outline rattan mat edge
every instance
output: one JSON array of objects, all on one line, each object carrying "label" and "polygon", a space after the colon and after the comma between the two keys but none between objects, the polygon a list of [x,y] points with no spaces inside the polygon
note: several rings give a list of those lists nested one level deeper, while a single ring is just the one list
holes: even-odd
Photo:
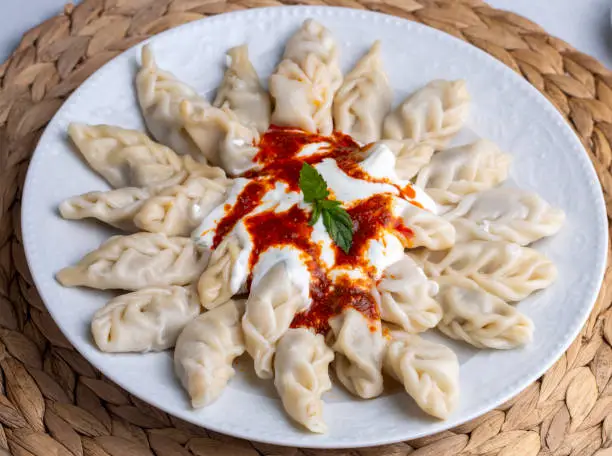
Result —
[{"label": "rattan mat edge", "polygon": [[612,209],[612,73],[594,59],[574,50],[566,43],[547,34],[541,27],[515,14],[497,10],[477,0],[308,0],[299,2],[268,0],[87,0],[27,32],[15,52],[0,67],[0,451],[17,456],[244,456],[343,455],[446,456],[465,455],[534,456],[539,455],[612,456],[612,316],[609,272],[594,310],[580,335],[560,360],[539,380],[505,405],[453,430],[417,440],[377,448],[353,450],[316,450],[285,448],[238,440],[189,425],[136,399],[100,375],[68,343],[52,321],[34,287],[25,261],[19,225],[20,196],[27,165],[42,130],[67,96],[94,71],[115,55],[153,34],[205,16],[239,9],[295,3],[320,4],[372,9],[427,24],[469,42],[496,57],[534,85],[557,107],[579,135],[595,166],[604,190],[609,215]]}]

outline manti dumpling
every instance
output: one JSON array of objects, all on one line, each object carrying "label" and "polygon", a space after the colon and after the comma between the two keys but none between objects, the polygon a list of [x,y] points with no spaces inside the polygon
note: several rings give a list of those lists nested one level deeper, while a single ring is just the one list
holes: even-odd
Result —
[{"label": "manti dumpling", "polygon": [[546,288],[553,283],[557,275],[556,267],[552,261],[536,250],[511,243],[491,241],[472,241],[465,243],[458,244],[449,250],[438,252],[422,251],[412,253],[413,258],[421,265],[428,276],[433,277],[456,274],[471,279],[484,289],[506,301],[519,301],[525,298],[537,290]]},{"label": "manti dumpling", "polygon": [[202,306],[207,309],[212,309],[225,302],[238,292],[238,289],[232,289],[232,282],[231,284],[232,273],[241,250],[240,242],[236,236],[229,235],[224,239],[221,242],[212,252],[208,266],[201,276],[198,282],[198,292]]},{"label": "manti dumpling", "polygon": [[127,231],[136,231],[137,229],[133,221],[135,214],[141,209],[143,205],[151,196],[151,191],[145,188],[131,187],[127,187],[108,191],[96,191],[87,193],[67,199],[60,204],[59,209],[62,218],[74,220],[89,218],[94,218],[117,228]]},{"label": "manti dumpling", "polygon": [[146,187],[163,183],[171,179],[181,179],[182,162],[175,152],[167,147],[152,141],[145,134],[140,132],[107,125],[98,125],[92,126],[76,123],[70,123],[68,130],[68,134],[88,164],[112,186],[118,188],[131,186],[140,187]]},{"label": "manti dumpling", "polygon": [[274,377],[273,366],[273,360],[277,341],[288,329],[296,313],[305,308],[307,301],[298,288],[291,279],[286,263],[282,262],[269,269],[257,283],[253,282],[246,305],[246,310],[242,322],[247,352],[251,355],[254,361],[255,371],[260,378],[270,378]]},{"label": "manti dumpling", "polygon": [[406,391],[423,411],[437,418],[446,419],[455,408],[459,398],[459,364],[456,356],[451,349],[443,345],[423,339],[419,336],[392,330],[391,337],[384,359],[384,368],[389,375],[403,384]]},{"label": "manti dumpling", "polygon": [[261,134],[268,129],[270,123],[271,107],[270,97],[261,84],[258,76],[249,59],[247,45],[242,45],[230,49],[227,53],[227,66],[222,83],[217,92],[213,105],[219,108],[226,105],[235,113],[242,124],[254,126]]},{"label": "manti dumpling", "polygon": [[207,161],[213,165],[220,166],[230,175],[235,176],[243,173],[256,166],[253,160],[258,151],[259,133],[254,126],[242,124],[236,114],[228,107],[216,108],[205,102],[194,102],[186,99],[180,106],[180,113],[184,123],[185,129]]},{"label": "manti dumpling", "polygon": [[302,26],[288,41],[284,52],[283,59],[269,79],[269,90],[274,103],[271,121],[274,125],[299,128],[309,132],[330,135],[333,130],[332,108],[334,95],[343,82],[338,60],[338,46],[330,31],[312,19],[307,19]]},{"label": "manti dumpling", "polygon": [[426,210],[416,206],[402,199],[396,198],[395,201],[397,211],[399,212],[404,224],[413,232],[413,237],[407,241],[411,242],[411,247],[424,247],[431,250],[441,250],[449,248],[455,244],[455,229],[452,224],[443,218]]},{"label": "manti dumpling", "polygon": [[74,266],[65,268],[57,273],[57,280],[66,287],[83,286],[99,289],[113,289],[138,290],[149,287],[163,287],[173,285],[186,285],[196,280],[208,263],[209,251],[200,252],[189,238],[170,237],[157,233],[138,233],[127,236],[112,236],[97,249],[87,255]]},{"label": "manti dumpling", "polygon": [[530,319],[518,311],[516,307],[483,290],[473,281],[456,275],[438,277],[436,280],[440,287],[436,298],[443,308],[443,317],[436,328],[452,339],[461,340],[478,348],[510,349],[527,344],[532,340],[534,325]]},{"label": "manti dumpling", "polygon": [[394,154],[396,158],[395,166],[395,170],[398,177],[403,180],[410,180],[430,161],[435,149],[432,145],[426,142],[417,143],[409,138],[405,140],[385,140],[379,141],[374,144],[383,144],[389,148]]},{"label": "manti dumpling", "polygon": [[151,287],[116,297],[95,313],[91,326],[92,334],[97,345],[104,352],[137,352],[160,351],[173,347],[180,332],[186,324],[195,318],[200,312],[201,307],[196,292],[190,287],[169,286],[171,287]]},{"label": "manti dumpling", "polygon": [[377,286],[379,292],[381,296],[380,312],[382,320],[398,325],[408,333],[420,333],[436,326],[442,317],[442,309],[433,297],[437,287],[436,283],[429,280],[423,271],[410,256],[405,255],[403,259],[386,268]]},{"label": "manti dumpling", "polygon": [[164,190],[158,195],[145,202],[134,217],[134,225],[146,231],[163,233],[169,236],[189,236],[192,232],[210,212],[214,208],[222,202],[225,196],[227,185],[232,182],[228,180],[222,183],[206,177],[193,176],[189,178],[182,184],[170,187]]},{"label": "manti dumpling", "polygon": [[417,142],[427,141],[437,148],[442,148],[462,128],[468,117],[470,97],[464,80],[449,81],[443,80],[434,80],[408,97],[390,114],[385,118],[383,126],[383,138],[396,140],[411,139]]},{"label": "manti dumpling", "polygon": [[537,194],[516,188],[494,188],[479,193],[471,194],[463,198],[456,207],[443,216],[456,227],[458,242],[481,239],[485,240],[513,242],[522,245],[527,245],[544,237],[556,234],[562,227],[565,217],[563,211],[552,207]]},{"label": "manti dumpling", "polygon": [[290,328],[281,338],[278,343],[276,355],[274,359],[274,369],[275,373],[274,382],[285,409],[289,416],[312,432],[321,433],[327,432],[327,427],[323,418],[323,406],[322,395],[332,387],[329,372],[329,365],[334,357],[333,351],[326,344],[323,336],[315,333],[305,328]]},{"label": "manti dumpling", "polygon": [[144,119],[148,129],[156,140],[170,147],[178,153],[184,155],[189,154],[196,158],[200,156],[199,150],[185,131],[182,119],[179,112],[179,105],[184,100],[190,100],[208,103],[196,93],[195,89],[180,81],[171,73],[158,68],[152,50],[148,44],[142,47],[141,60],[141,68],[136,77],[136,86],[138,99]]},{"label": "manti dumpling", "polygon": [[366,55],[358,61],[354,68],[345,78],[343,83],[334,98],[333,115],[335,129],[351,136],[358,141],[365,144],[377,141],[381,138],[383,120],[391,108],[392,94],[388,78],[384,70],[381,55],[381,43],[377,41]]},{"label": "manti dumpling", "polygon": [[232,362],[245,351],[240,321],[244,311],[244,301],[238,300],[230,300],[215,309],[200,315],[189,323],[180,334],[177,340],[174,355],[174,365],[176,373],[191,399],[192,407],[199,408],[208,405],[218,399],[226,386],[235,373]]},{"label": "manti dumpling", "polygon": [[335,353],[334,368],[340,382],[352,393],[363,398],[372,398],[381,394],[383,390],[382,363],[386,344],[383,335],[380,321],[371,321],[354,308],[346,308],[340,315],[330,319],[332,347]]},{"label": "manti dumpling", "polygon": [[463,196],[492,188],[504,181],[508,176],[511,160],[509,155],[502,153],[498,146],[487,140],[479,140],[473,143],[439,152],[433,156],[430,163],[423,168],[418,174],[415,181],[416,185],[423,189],[439,204],[443,205],[456,204]]}]

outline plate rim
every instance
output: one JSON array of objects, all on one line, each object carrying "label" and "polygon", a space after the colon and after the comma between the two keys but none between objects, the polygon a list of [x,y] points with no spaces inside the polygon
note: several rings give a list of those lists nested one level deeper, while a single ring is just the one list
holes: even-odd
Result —
[{"label": "plate rim", "polygon": [[[585,169],[595,180],[596,205],[600,220],[599,228],[602,235],[602,249],[594,266],[597,270],[595,275],[594,287],[584,301],[589,302],[575,322],[569,337],[557,346],[554,355],[548,355],[549,363],[543,365],[535,372],[516,384],[507,386],[502,397],[490,400],[476,411],[455,422],[448,421],[431,431],[423,431],[407,438],[413,439],[432,435],[461,425],[487,413],[517,395],[547,372],[567,350],[579,334],[590,315],[600,292],[605,274],[609,239],[607,212],[603,191],[592,160],[578,137],[558,110],[544,95],[521,76],[513,72],[511,68],[479,48],[433,27],[403,18],[375,11],[333,6],[285,5],[273,7],[249,8],[242,10],[223,13],[207,17],[172,28],[148,38],[123,51],[96,70],[68,96],[46,126],[31,157],[22,191],[21,226],[26,227],[28,208],[35,203],[29,195],[36,157],[41,145],[47,140],[49,127],[69,105],[75,102],[81,91],[85,90],[97,80],[115,61],[134,49],[169,35],[182,33],[183,30],[201,27],[204,22],[209,23],[234,17],[255,15],[274,10],[293,11],[305,19],[310,15],[320,17],[329,14],[349,14],[372,15],[400,22],[406,27],[413,27],[422,32],[433,34],[444,40],[454,41],[456,46],[464,47],[468,52],[480,54],[480,58],[488,59],[491,65],[503,67],[509,78],[515,78],[518,84],[524,85],[534,98],[539,98],[551,115],[556,116],[566,131],[584,154]],[[328,441],[318,443],[314,434],[312,441],[297,441],[290,435],[285,440],[276,440],[222,427],[218,427],[213,423],[201,424],[187,415],[178,416],[153,398],[141,396],[138,391],[109,375],[85,354],[78,349],[78,342],[62,326],[46,302],[44,288],[39,287],[40,281],[32,270],[32,255],[29,229],[22,229],[23,246],[33,282],[45,306],[59,329],[76,351],[105,376],[134,396],[171,415],[200,427],[247,440],[279,445],[318,449],[358,448],[396,443],[407,439],[397,437],[372,439],[351,443],[348,447],[345,441],[334,443]]]}]

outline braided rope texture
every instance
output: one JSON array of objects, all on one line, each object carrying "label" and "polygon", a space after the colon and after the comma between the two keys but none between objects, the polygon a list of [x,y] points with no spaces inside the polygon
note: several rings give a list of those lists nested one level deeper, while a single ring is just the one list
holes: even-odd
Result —
[{"label": "braided rope texture", "polygon": [[298,3],[341,6],[375,10],[420,22],[465,40],[496,57],[530,82],[554,104],[576,131],[594,164],[603,188],[609,215],[612,210],[612,73],[596,60],[574,50],[570,45],[549,35],[537,25],[517,15],[492,8],[476,0],[214,0],[86,0],[28,31],[13,54],[0,68],[0,455],[31,456],[368,456],[476,456],[612,456],[612,321],[610,268],[594,310],[577,340],[545,375],[508,403],[458,428],[429,437],[382,447],[354,450],[313,450],[286,448],[243,441],[201,429],[170,416],[133,397],[102,376],[72,348],[51,319],[35,289],[25,261],[19,224],[21,191],[29,159],[43,129],[66,97],[83,81],[109,59],[157,32],[214,14],[248,8]]}]

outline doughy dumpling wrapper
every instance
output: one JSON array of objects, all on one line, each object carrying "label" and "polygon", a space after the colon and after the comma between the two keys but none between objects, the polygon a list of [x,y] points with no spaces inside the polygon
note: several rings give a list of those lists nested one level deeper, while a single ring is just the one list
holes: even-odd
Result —
[{"label": "doughy dumpling wrapper", "polygon": [[407,241],[411,243],[411,247],[424,247],[431,250],[441,250],[449,248],[453,246],[455,242],[455,229],[452,224],[443,218],[426,210],[401,200],[401,216],[405,225],[413,232],[413,236]]},{"label": "doughy dumpling wrapper", "polygon": [[334,353],[326,344],[323,336],[304,328],[292,328],[287,330],[278,343],[276,355],[274,359],[275,385],[284,407],[289,416],[312,432],[321,433],[327,432],[327,426],[323,418],[323,406],[322,395],[332,387],[329,371],[329,364],[334,358]]},{"label": "doughy dumpling wrapper", "polygon": [[221,394],[228,383],[235,373],[232,362],[245,351],[240,320],[244,311],[244,301],[236,300],[230,300],[215,309],[200,315],[189,323],[179,335],[174,352],[174,364],[175,372],[189,395],[194,408],[204,407],[215,401]]},{"label": "doughy dumpling wrapper", "polygon": [[381,43],[377,41],[366,55],[360,59],[352,70],[345,78],[343,83],[334,98],[333,113],[335,129],[351,136],[362,144],[378,141],[381,137],[383,120],[391,108],[392,93],[388,78],[384,70],[381,55]]},{"label": "doughy dumpling wrapper", "polygon": [[436,283],[428,279],[423,271],[412,258],[406,255],[403,259],[386,268],[377,286],[381,299],[380,311],[382,320],[402,327],[407,333],[420,333],[436,326],[442,318],[442,308],[434,298],[437,287]]},{"label": "doughy dumpling wrapper", "polygon": [[443,216],[456,227],[458,241],[484,240],[513,242],[522,245],[527,245],[542,238],[556,234],[561,228],[565,219],[565,214],[559,209],[551,207],[548,203],[535,193],[515,188],[494,188],[483,192],[468,195],[459,202],[458,206]]},{"label": "doughy dumpling wrapper", "polygon": [[185,124],[185,129],[208,162],[221,167],[230,175],[239,175],[256,166],[253,159],[258,151],[259,135],[255,127],[243,125],[235,113],[226,106],[217,109],[205,102],[194,102],[187,100],[180,105],[181,115]]},{"label": "doughy dumpling wrapper", "polygon": [[434,80],[429,83],[409,96],[390,114],[385,118],[383,126],[383,138],[397,140],[411,139],[417,142],[427,141],[437,148],[443,148],[448,142],[463,126],[468,118],[470,98],[465,82],[461,80],[452,81],[440,80]]},{"label": "doughy dumpling wrapper", "polygon": [[286,263],[282,262],[272,267],[251,290],[246,305],[246,310],[242,323],[247,351],[254,360],[255,372],[261,378],[270,378],[274,377],[273,366],[273,359],[276,349],[276,345],[281,336],[287,331],[296,313],[303,309],[307,303],[300,290],[292,281]]},{"label": "doughy dumpling wrapper", "polygon": [[137,352],[160,351],[173,347],[180,332],[186,324],[198,315],[201,309],[197,295],[191,288],[173,286],[164,288],[154,287],[144,289],[116,297],[95,313],[91,326],[92,334],[97,345],[103,352]]},{"label": "doughy dumpling wrapper", "polygon": [[189,236],[192,232],[210,212],[223,201],[228,186],[205,177],[194,176],[188,179],[183,184],[171,187],[163,191],[157,196],[150,199],[143,205],[134,218],[135,225],[146,231],[163,233],[170,236]]},{"label": "doughy dumpling wrapper", "polygon": [[235,112],[240,122],[246,125],[253,125],[261,134],[269,128],[271,111],[271,102],[268,93],[262,86],[259,78],[249,58],[247,45],[242,45],[230,49],[227,53],[227,59],[228,63],[221,86],[219,88],[213,106],[220,108],[225,105]]},{"label": "doughy dumpling wrapper", "polygon": [[136,86],[139,104],[148,129],[156,140],[170,147],[179,154],[188,154],[197,157],[201,156],[198,149],[184,129],[184,123],[179,111],[180,103],[185,100],[207,103],[193,88],[177,79],[172,73],[162,70],[157,65],[152,50],[148,44],[142,47],[141,61],[142,66],[136,78]]},{"label": "doughy dumpling wrapper", "polygon": [[82,286],[99,289],[113,289],[138,290],[149,287],[163,287],[173,285],[186,285],[196,280],[208,263],[209,251],[200,252],[189,238],[171,237],[156,233],[138,233],[127,236],[115,236],[110,238],[97,249],[87,255],[74,266],[65,268],[58,272],[56,278],[62,285],[67,287]]},{"label": "doughy dumpling wrapper", "polygon": [[384,360],[385,371],[403,384],[406,391],[423,411],[437,418],[446,419],[456,407],[459,397],[459,364],[456,356],[451,349],[443,345],[423,339],[419,336],[395,331],[387,349]]},{"label": "doughy dumpling wrapper", "polygon": [[338,61],[338,48],[335,40],[329,31],[319,23],[309,19],[303,23],[302,27],[289,39],[281,62],[269,80],[269,90],[275,106],[272,115],[271,121],[274,125],[299,128],[309,132],[330,135],[333,130],[332,108],[334,95],[342,83],[342,75]]},{"label": "doughy dumpling wrapper", "polygon": [[439,252],[422,251],[418,252],[411,252],[411,256],[421,265],[428,276],[433,277],[455,274],[466,277],[472,280],[485,290],[508,302],[519,301],[525,298],[535,291],[546,288],[553,283],[557,276],[557,269],[552,261],[536,250],[510,243],[489,241],[472,241],[465,243],[457,244],[450,250]]},{"label": "doughy dumpling wrapper", "polygon": [[198,292],[202,306],[207,309],[212,309],[222,304],[231,298],[239,290],[232,290],[231,282],[232,272],[241,249],[240,241],[234,236],[230,235],[225,238],[212,252],[208,266],[201,276],[198,283]]},{"label": "doughy dumpling wrapper", "polygon": [[138,231],[133,221],[134,217],[142,207],[145,202],[151,197],[151,191],[147,189],[132,187],[128,187],[107,191],[97,191],[87,193],[67,199],[60,204],[59,209],[61,216],[66,219],[75,220],[89,218],[94,218],[117,228],[127,231]]},{"label": "doughy dumpling wrapper", "polygon": [[379,141],[375,144],[384,144],[393,152],[396,158],[395,166],[395,170],[398,177],[403,180],[411,180],[423,167],[429,163],[434,152],[434,147],[430,144],[426,142],[416,143],[410,139],[406,140],[385,140]]},{"label": "doughy dumpling wrapper", "polygon": [[510,349],[525,345],[532,340],[534,327],[533,322],[514,307],[497,297],[481,289],[477,284],[470,280],[456,275],[438,277],[436,280],[440,286],[437,298],[443,309],[443,317],[438,326],[439,330],[452,339],[461,340],[478,348]]},{"label": "doughy dumpling wrapper", "polygon": [[381,394],[383,390],[382,363],[385,347],[385,340],[382,334],[382,329],[380,321],[371,321],[358,311],[352,308],[346,308],[342,314],[331,319],[330,323],[333,343],[332,348],[336,354],[334,364],[335,371],[341,383],[352,393],[363,398],[372,398]]},{"label": "doughy dumpling wrapper", "polygon": [[146,187],[160,184],[173,178],[182,171],[182,162],[175,152],[167,147],[152,141],[142,132],[105,125],[92,126],[76,123],[71,123],[68,128],[68,134],[92,169],[105,178],[110,185],[116,188],[132,186],[139,187]]},{"label": "doughy dumpling wrapper", "polygon": [[463,196],[493,188],[508,178],[511,160],[510,156],[501,152],[498,146],[487,140],[479,140],[470,144],[442,151],[434,155],[430,163],[421,169],[416,178],[415,184],[426,191],[428,195],[439,204],[443,205],[456,204]]}]

